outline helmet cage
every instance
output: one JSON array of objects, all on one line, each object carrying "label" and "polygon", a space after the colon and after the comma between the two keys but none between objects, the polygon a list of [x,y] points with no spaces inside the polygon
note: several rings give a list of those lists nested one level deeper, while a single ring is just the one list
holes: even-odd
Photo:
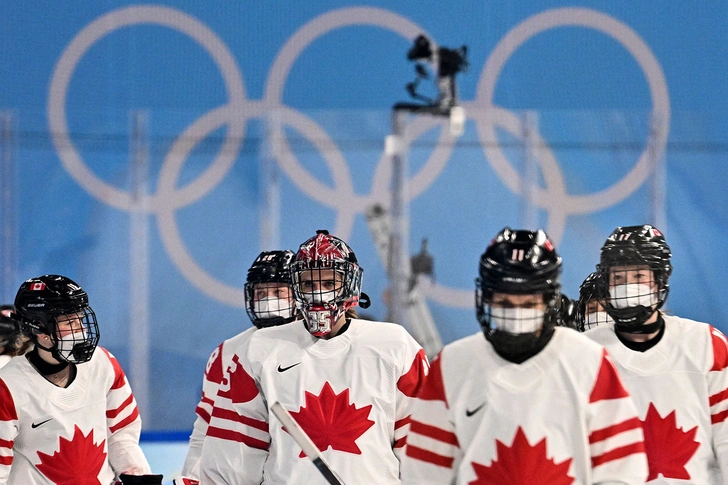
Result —
[{"label": "helmet cage", "polygon": [[[294,253],[288,249],[284,251],[275,251],[263,252],[258,256],[248,272],[244,288],[245,306],[246,312],[252,323],[258,328],[264,328],[289,323],[296,319],[296,307],[291,288],[291,263],[295,257]],[[285,285],[289,292],[289,298],[278,298],[278,308],[264,309],[256,306],[256,297],[255,292],[259,284],[276,283]]]},{"label": "helmet cage", "polygon": [[[46,321],[46,328],[54,349],[51,353],[59,360],[79,364],[90,360],[98,344],[100,338],[96,315],[90,306],[86,305],[71,312],[52,312],[50,317]],[[68,322],[74,322],[71,326]],[[70,326],[71,328],[63,329]]]},{"label": "helmet cage", "polygon": [[[496,326],[493,320],[494,313],[492,302],[495,291],[491,288],[484,288],[482,287],[480,278],[477,278],[475,295],[476,305],[476,316],[485,335],[486,339],[491,340],[495,334],[503,334],[513,336],[523,336],[527,334],[532,334],[535,339],[544,328],[555,326],[558,321],[560,301],[561,296],[558,284],[553,288],[540,293],[546,306],[541,324],[537,329],[529,332],[525,331],[521,332],[508,332]],[[532,294],[530,293],[509,293],[507,294]],[[514,324],[511,328],[519,326]]]}]

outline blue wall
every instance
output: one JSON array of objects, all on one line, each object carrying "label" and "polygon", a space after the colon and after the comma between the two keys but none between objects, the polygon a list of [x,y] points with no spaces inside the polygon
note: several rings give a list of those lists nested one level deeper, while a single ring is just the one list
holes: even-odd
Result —
[{"label": "blue wall", "polygon": [[[538,113],[540,184],[538,217],[563,254],[565,291],[572,296],[597,261],[599,247],[613,227],[650,221],[653,175],[645,164],[650,153],[666,157],[666,235],[675,255],[669,309],[680,315],[709,322],[726,331],[728,315],[722,300],[726,269],[728,112],[727,4],[719,2],[577,2],[559,2],[457,2],[418,1],[360,3],[347,2],[195,2],[7,2],[0,18],[0,109],[13,113],[19,231],[17,281],[43,273],[65,273],[87,288],[102,329],[102,342],[130,368],[130,281],[129,116],[134,109],[148,113],[150,177],[149,190],[151,357],[150,413],[145,418],[151,429],[190,429],[205,361],[215,345],[250,325],[239,304],[244,273],[260,249],[261,160],[278,155],[282,192],[280,245],[291,249],[323,227],[348,240],[365,268],[364,289],[375,299],[369,314],[384,318],[385,273],[362,214],[371,203],[384,200],[388,183],[381,155],[392,103],[407,99],[403,87],[415,72],[404,56],[415,34],[423,30],[442,46],[469,46],[470,70],[458,77],[460,95],[469,117],[465,134],[455,142],[434,123],[419,120],[412,126],[419,134],[410,150],[412,249],[426,236],[434,259],[437,285],[428,302],[445,341],[477,332],[471,297],[478,256],[501,226],[519,226],[525,197],[518,194],[524,160],[518,121],[529,109]],[[264,114],[280,121],[289,152],[270,153]]]}]

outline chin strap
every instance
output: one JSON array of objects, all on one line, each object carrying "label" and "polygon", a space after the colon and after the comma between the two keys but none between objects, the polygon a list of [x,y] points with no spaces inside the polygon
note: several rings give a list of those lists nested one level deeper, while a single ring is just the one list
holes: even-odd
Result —
[{"label": "chin strap", "polygon": [[651,334],[659,331],[664,327],[665,323],[661,313],[657,312],[658,316],[657,320],[655,322],[651,323],[621,325],[617,322],[615,325],[615,329],[621,333],[632,334]]},{"label": "chin strap", "polygon": [[[61,361],[57,364],[50,363],[41,358],[36,347],[32,351],[27,354],[27,358],[32,365],[36,368],[41,375],[48,376],[60,372],[69,366],[69,362],[65,361]],[[41,346],[36,343],[39,348],[50,351]]]}]

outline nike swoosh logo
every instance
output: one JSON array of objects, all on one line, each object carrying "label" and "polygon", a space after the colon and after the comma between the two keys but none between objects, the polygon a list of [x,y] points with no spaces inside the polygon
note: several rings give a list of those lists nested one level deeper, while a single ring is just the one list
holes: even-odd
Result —
[{"label": "nike swoosh logo", "polygon": [[485,403],[482,404],[473,410],[466,409],[466,416],[469,417],[473,416],[476,413],[482,408],[484,407]]},{"label": "nike swoosh logo", "polygon": [[303,362],[299,362],[297,363],[286,367],[282,367],[279,363],[279,365],[277,369],[279,373],[285,372],[286,371],[302,363]]},{"label": "nike swoosh logo", "polygon": [[48,419],[47,419],[38,423],[32,423],[30,427],[34,429],[48,422],[54,418],[50,418]]}]

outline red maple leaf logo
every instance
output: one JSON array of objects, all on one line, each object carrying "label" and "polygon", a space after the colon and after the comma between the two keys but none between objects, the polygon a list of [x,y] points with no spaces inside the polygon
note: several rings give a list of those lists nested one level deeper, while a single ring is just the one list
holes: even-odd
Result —
[{"label": "red maple leaf logo", "polygon": [[74,435],[70,441],[62,437],[59,441],[59,450],[50,455],[38,451],[41,462],[36,468],[57,485],[101,485],[98,476],[106,461],[105,440],[98,445],[94,445],[93,430],[85,437],[79,427],[74,425]]},{"label": "red maple leaf logo", "polygon": [[496,439],[496,459],[488,466],[472,463],[477,479],[467,485],[572,485],[575,479],[569,476],[568,472],[572,459],[570,458],[558,464],[547,456],[546,443],[546,437],[532,447],[528,442],[523,430],[519,427],[514,438],[512,445],[508,446]]},{"label": "red maple leaf logo", "polygon": [[698,449],[699,443],[694,440],[697,433],[697,426],[687,432],[677,427],[676,418],[676,410],[662,418],[653,403],[650,403],[645,419],[642,421],[645,440],[645,448],[648,460],[649,470],[648,482],[661,475],[665,478],[685,479],[689,480],[691,477],[685,466]]},{"label": "red maple leaf logo", "polygon": [[[330,384],[326,381],[318,397],[307,391],[305,391],[305,405],[297,412],[290,413],[312,440],[319,450],[324,451],[330,447],[335,450],[359,455],[362,453],[355,441],[374,425],[374,421],[367,419],[372,408],[371,404],[367,406],[357,409],[355,405],[349,403],[349,388],[337,395],[333,390]],[[298,457],[306,456],[302,451]]]}]

